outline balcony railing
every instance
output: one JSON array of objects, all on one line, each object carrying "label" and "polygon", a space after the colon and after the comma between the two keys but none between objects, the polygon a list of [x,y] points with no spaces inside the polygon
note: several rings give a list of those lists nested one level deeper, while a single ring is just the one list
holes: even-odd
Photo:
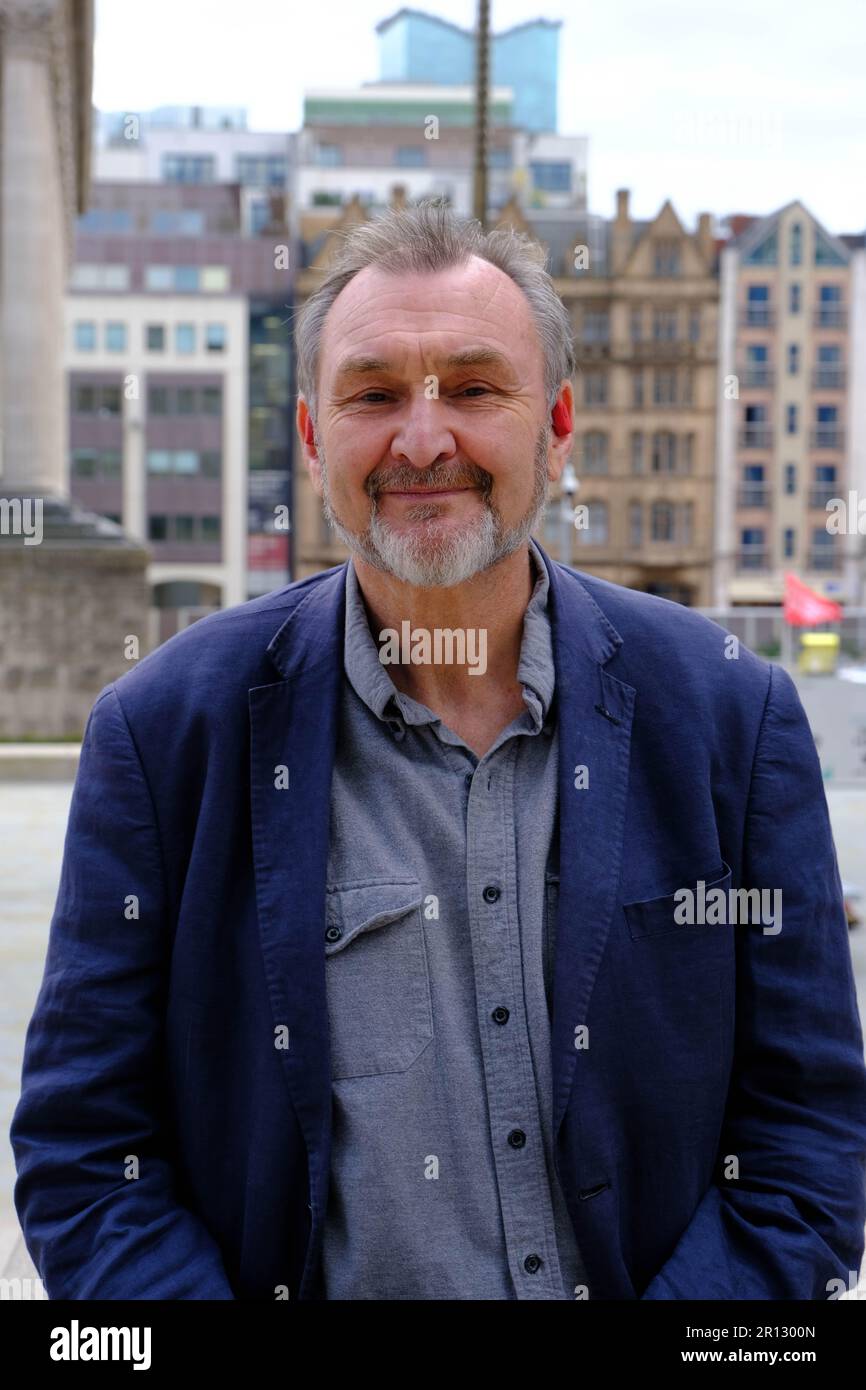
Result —
[{"label": "balcony railing", "polygon": [[811,486],[809,493],[809,508],[824,509],[831,500],[840,496],[840,484],[836,483]]},{"label": "balcony railing", "polygon": [[772,428],[767,425],[747,425],[739,430],[739,444],[741,448],[754,449],[769,449],[772,444]]},{"label": "balcony railing", "polygon": [[812,374],[812,384],[814,389],[844,389],[846,382],[846,372],[843,367],[817,367]]},{"label": "balcony railing", "polygon": [[696,357],[698,345],[695,341],[683,338],[671,339],[652,339],[632,340],[630,346],[632,355],[641,360],[663,360],[674,359],[681,360]]},{"label": "balcony railing", "polygon": [[814,548],[808,552],[807,565],[810,570],[826,572],[838,572],[841,568],[841,562],[842,558],[833,548]]},{"label": "balcony railing", "polygon": [[753,547],[742,550],[738,553],[737,564],[739,570],[766,570],[769,566],[769,549]]},{"label": "balcony railing", "polygon": [[774,310],[768,306],[748,305],[742,310],[741,319],[742,325],[748,327],[768,327],[773,325],[775,320]]},{"label": "balcony railing", "polygon": [[847,324],[847,309],[833,306],[819,306],[814,312],[814,326],[824,328],[845,328]]},{"label": "balcony railing", "polygon": [[766,388],[774,386],[775,372],[769,367],[750,366],[743,369],[741,373],[741,384],[748,388]]},{"label": "balcony railing", "polygon": [[737,492],[737,507],[765,508],[770,506],[771,490],[762,484],[740,486]]},{"label": "balcony railing", "polygon": [[838,450],[843,447],[844,439],[844,431],[836,426],[819,426],[811,431],[811,446],[816,449],[831,450]]}]

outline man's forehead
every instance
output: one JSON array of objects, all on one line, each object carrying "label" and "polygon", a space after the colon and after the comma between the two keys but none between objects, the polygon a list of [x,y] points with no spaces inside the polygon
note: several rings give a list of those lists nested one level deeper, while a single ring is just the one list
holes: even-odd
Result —
[{"label": "man's forehead", "polygon": [[509,276],[486,260],[473,256],[468,263],[432,272],[411,271],[390,273],[371,265],[359,272],[336,298],[325,320],[322,346],[337,358],[336,348],[364,338],[384,337],[389,330],[435,332],[440,329],[471,336],[473,322],[484,338],[490,334],[513,347],[527,329],[532,336],[534,325],[525,295]]}]

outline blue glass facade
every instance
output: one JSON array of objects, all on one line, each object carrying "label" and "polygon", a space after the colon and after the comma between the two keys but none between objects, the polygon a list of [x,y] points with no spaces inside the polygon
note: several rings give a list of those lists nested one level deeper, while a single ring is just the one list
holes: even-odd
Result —
[{"label": "blue glass facade", "polygon": [[[410,10],[402,10],[379,25],[380,81],[441,84],[472,84],[475,74],[475,34],[436,17]],[[491,37],[491,83],[514,88],[513,123],[534,132],[557,131],[558,54],[559,22],[536,19]]]}]

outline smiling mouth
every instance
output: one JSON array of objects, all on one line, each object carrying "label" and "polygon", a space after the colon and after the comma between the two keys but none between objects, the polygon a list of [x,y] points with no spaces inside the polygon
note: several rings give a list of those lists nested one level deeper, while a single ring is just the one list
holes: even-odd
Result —
[{"label": "smiling mouth", "polygon": [[476,489],[470,485],[462,487],[439,489],[388,490],[382,495],[391,495],[401,497],[432,497],[453,495],[457,493]]}]

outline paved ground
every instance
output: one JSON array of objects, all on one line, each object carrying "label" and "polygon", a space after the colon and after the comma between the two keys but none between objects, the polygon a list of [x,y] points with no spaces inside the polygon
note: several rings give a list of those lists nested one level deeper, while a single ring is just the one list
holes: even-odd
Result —
[{"label": "paved ground", "polygon": [[[19,1236],[12,1198],[14,1167],[8,1132],[19,1089],[24,1036],[41,978],[48,928],[56,895],[71,788],[71,782],[0,781],[0,883],[2,887],[2,916],[0,920],[0,1158],[0,1275],[27,1277],[36,1276]],[[827,793],[842,878],[864,888],[860,906],[864,924],[849,933],[862,1018],[866,1018],[866,790],[830,788]],[[866,1283],[862,1274],[858,1297],[866,1298]]]}]

